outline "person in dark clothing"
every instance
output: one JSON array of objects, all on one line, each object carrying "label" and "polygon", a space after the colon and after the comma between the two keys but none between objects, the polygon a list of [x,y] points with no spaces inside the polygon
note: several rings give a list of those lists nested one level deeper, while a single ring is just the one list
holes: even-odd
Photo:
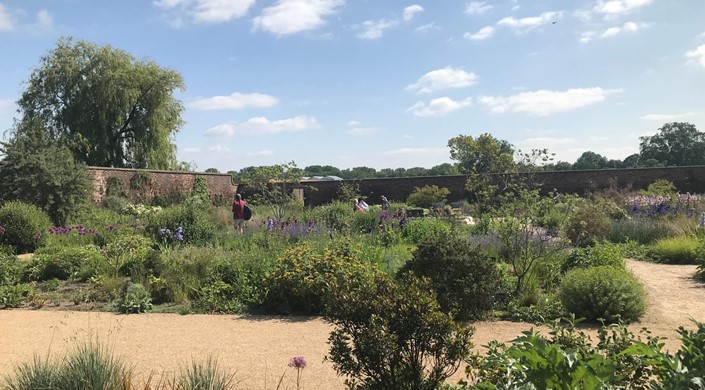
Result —
[{"label": "person in dark clothing", "polygon": [[245,219],[244,218],[244,211],[246,203],[242,198],[241,194],[236,194],[235,199],[232,205],[232,209],[234,225],[235,230],[240,234],[244,234]]}]

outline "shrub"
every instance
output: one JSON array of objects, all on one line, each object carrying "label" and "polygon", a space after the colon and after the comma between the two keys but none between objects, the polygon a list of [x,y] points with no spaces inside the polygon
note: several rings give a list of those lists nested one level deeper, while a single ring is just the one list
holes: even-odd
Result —
[{"label": "shrub", "polygon": [[106,244],[103,250],[108,268],[114,277],[121,275],[130,276],[143,270],[145,260],[148,256],[154,244],[150,239],[140,235],[130,234],[118,236]]},{"label": "shrub", "polygon": [[454,322],[451,315],[442,312],[427,282],[409,275],[397,283],[386,275],[379,274],[365,283],[341,279],[333,287],[326,303],[326,320],[336,326],[329,337],[330,350],[328,358],[340,376],[348,376],[346,383],[349,389],[365,389],[396,390],[400,389],[433,390],[438,389],[446,378],[450,376],[458,369],[460,362],[470,354],[472,346],[470,342],[471,329]]},{"label": "shrub", "polygon": [[428,186],[429,185],[420,188],[416,187],[414,190],[408,197],[406,203],[414,207],[431,208],[434,203],[444,203],[451,192],[446,188],[440,188],[434,185]]},{"label": "shrub", "polygon": [[338,280],[355,280],[361,283],[376,271],[370,265],[362,262],[359,257],[359,252],[355,250],[349,242],[335,244],[319,253],[314,251],[309,245],[305,243],[287,250],[283,256],[276,261],[274,270],[265,279],[269,289],[265,304],[276,311],[287,313],[294,311],[312,314],[319,313],[323,308],[323,297],[328,293],[330,284]]},{"label": "shrub", "polygon": [[152,309],[151,299],[149,294],[142,284],[128,284],[124,292],[122,299],[117,309],[123,314],[144,313]]},{"label": "shrub", "polygon": [[19,280],[21,276],[21,265],[18,260],[14,255],[4,254],[0,254],[0,286],[7,285],[11,285],[16,284]]},{"label": "shrub", "polygon": [[146,231],[155,241],[160,242],[162,238],[159,230],[167,228],[174,232],[180,226],[183,230],[183,243],[198,245],[206,245],[211,241],[216,232],[216,225],[212,220],[209,211],[209,207],[201,207],[185,205],[181,205],[168,208],[149,216]]},{"label": "shrub", "polygon": [[5,230],[4,234],[0,237],[0,243],[13,246],[16,253],[25,253],[32,252],[45,243],[47,231],[51,224],[47,214],[35,206],[18,201],[8,201],[0,209],[0,226],[3,226]]},{"label": "shrub", "polygon": [[567,229],[567,236],[575,246],[587,246],[592,245],[606,237],[609,232],[610,226],[610,219],[602,210],[596,207],[587,206],[577,210],[569,219]]},{"label": "shrub", "polygon": [[607,237],[611,241],[617,243],[635,242],[644,245],[652,243],[660,239],[671,235],[672,233],[668,227],[663,222],[653,218],[633,218],[613,221]]},{"label": "shrub", "polygon": [[101,202],[101,206],[106,209],[117,212],[121,212],[126,207],[130,204],[129,200],[126,198],[113,195],[105,196]]},{"label": "shrub", "polygon": [[67,280],[72,277],[80,281],[84,281],[105,271],[107,264],[105,258],[99,248],[91,245],[82,247],[56,247],[42,248],[34,255],[27,267],[27,273],[30,280],[43,281],[54,279]]},{"label": "shrub", "polygon": [[591,247],[574,249],[570,254],[563,265],[562,270],[564,273],[574,268],[587,268],[599,266],[607,266],[622,269],[624,269],[625,265],[623,255],[623,250],[619,245],[607,242],[602,242]]},{"label": "shrub", "polygon": [[418,218],[409,220],[403,228],[402,235],[407,241],[414,244],[418,244],[421,242],[431,240],[436,240],[451,233],[451,226],[444,220],[432,218]]},{"label": "shrub", "polygon": [[6,285],[4,286],[0,286],[0,308],[16,308],[21,306],[30,289],[25,285]]},{"label": "shrub", "polygon": [[622,320],[628,322],[637,320],[644,314],[646,306],[645,291],[640,282],[628,271],[605,266],[573,270],[567,274],[561,286],[560,295],[561,300],[568,311],[593,322],[602,319],[610,323]]},{"label": "shrub", "polygon": [[350,228],[353,215],[352,207],[349,202],[341,201],[336,201],[331,204],[313,208],[307,215],[313,220],[324,226],[331,231],[340,233],[346,231]]},{"label": "shrub", "polygon": [[671,264],[698,264],[698,258],[697,253],[699,244],[697,237],[686,235],[681,235],[673,237],[661,239],[647,247],[647,257],[657,262]]},{"label": "shrub", "polygon": [[496,294],[500,293],[501,277],[495,261],[479,252],[476,247],[467,240],[448,235],[436,240],[430,240],[420,243],[411,259],[400,271],[402,275],[410,271],[420,277],[427,277],[436,293],[441,309],[446,312],[452,312],[458,319],[478,319],[493,308]]}]

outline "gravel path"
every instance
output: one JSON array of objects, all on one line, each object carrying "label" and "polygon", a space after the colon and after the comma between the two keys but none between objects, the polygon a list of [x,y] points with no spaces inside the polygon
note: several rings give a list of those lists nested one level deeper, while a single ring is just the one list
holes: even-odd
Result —
[{"label": "gravel path", "polygon": [[[31,359],[34,353],[44,357],[50,350],[52,356],[63,354],[78,342],[96,340],[112,349],[143,374],[173,372],[193,359],[203,360],[210,356],[216,357],[223,368],[235,374],[243,389],[276,389],[280,376],[286,372],[284,384],[290,389],[295,388],[295,371],[287,368],[288,358],[298,355],[304,355],[310,364],[304,374],[305,389],[335,390],[344,388],[342,378],[337,377],[330,363],[322,361],[328,350],[326,340],[331,327],[318,318],[303,317],[236,316],[153,314],[123,316],[110,313],[57,311],[6,310],[0,312],[0,377],[10,374],[18,363]],[[645,283],[649,296],[649,310],[641,323],[634,325],[634,330],[646,325],[654,334],[668,336],[667,349],[676,349],[678,344],[675,329],[680,325],[690,326],[689,317],[705,322],[705,286],[691,281],[695,266],[675,266],[629,261],[627,267]],[[528,324],[498,321],[477,323],[473,343],[477,346],[485,345],[492,339],[508,341],[532,326]],[[461,378],[463,373],[458,373],[454,378]]]}]

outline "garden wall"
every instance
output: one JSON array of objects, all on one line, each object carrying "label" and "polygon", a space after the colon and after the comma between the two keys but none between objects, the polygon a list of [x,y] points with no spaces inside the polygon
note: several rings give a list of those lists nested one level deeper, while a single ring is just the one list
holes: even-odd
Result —
[{"label": "garden wall", "polygon": [[[205,180],[214,203],[230,203],[238,189],[237,183],[233,183],[231,175],[225,174],[172,171],[145,170],[116,168],[88,167],[88,172],[93,184],[92,200],[97,203],[101,203],[106,194],[108,178],[114,177],[119,178],[124,188],[130,192],[133,197],[137,197],[142,203],[149,204],[157,196],[163,197],[186,196],[190,194],[197,177],[201,177]],[[137,174],[141,180],[135,180]]]},{"label": "garden wall", "polygon": [[[705,193],[705,166],[617,169],[573,171],[543,172],[535,174],[537,181],[543,183],[542,190],[546,192],[556,189],[559,193],[574,193],[581,194],[614,186],[623,189],[643,189],[656,180],[663,179],[673,182],[680,192]],[[339,188],[342,183],[353,183],[359,186],[360,193],[368,198],[368,203],[379,204],[379,197],[384,194],[390,201],[404,201],[415,188],[433,184],[450,190],[449,201],[459,201],[468,198],[465,189],[466,176],[461,175],[453,176],[419,177],[333,181],[313,181],[305,182],[308,188],[304,190],[305,205],[314,206],[327,203],[338,197]]]}]

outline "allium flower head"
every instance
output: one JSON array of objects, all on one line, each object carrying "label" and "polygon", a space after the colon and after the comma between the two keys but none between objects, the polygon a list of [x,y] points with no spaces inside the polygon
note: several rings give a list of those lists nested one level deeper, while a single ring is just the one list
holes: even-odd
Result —
[{"label": "allium flower head", "polygon": [[289,363],[288,364],[289,367],[299,369],[303,369],[307,367],[307,363],[304,357],[302,356],[296,356],[291,358]]}]

